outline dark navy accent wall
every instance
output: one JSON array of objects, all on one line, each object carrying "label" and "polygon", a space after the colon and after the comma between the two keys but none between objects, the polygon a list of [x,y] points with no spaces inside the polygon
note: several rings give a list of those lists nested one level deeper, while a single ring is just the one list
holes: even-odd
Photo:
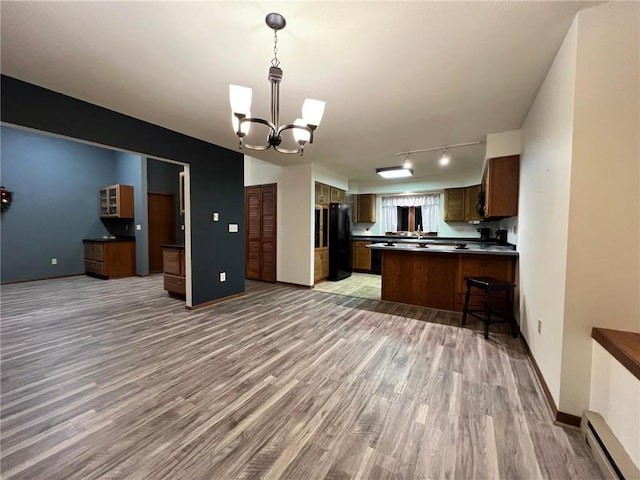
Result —
[{"label": "dark navy accent wall", "polygon": [[[230,150],[94,105],[3,75],[1,79],[1,121],[140,153],[153,157],[166,158],[190,164],[191,191],[192,303],[196,305],[244,291],[244,220],[243,154]],[[228,223],[238,223],[239,233],[228,233]],[[221,222],[211,222],[212,211],[219,211]],[[227,271],[227,280],[224,284],[218,281],[220,271]]]},{"label": "dark navy accent wall", "polygon": [[[112,151],[62,139],[7,127],[0,127],[2,185],[14,192],[14,201],[10,209],[1,215],[1,282],[36,279],[84,273],[82,238],[103,237],[109,233],[98,217],[98,187],[115,182],[115,159]],[[51,265],[51,258],[57,258],[57,265]]]},{"label": "dark navy accent wall", "polygon": [[174,201],[174,205],[176,232],[176,244],[184,244],[184,230],[181,229],[184,224],[184,215],[180,215],[179,186],[179,173],[183,171],[184,167],[180,165],[152,159],[148,159],[147,164],[147,178],[148,192],[163,193],[168,193],[173,195]]}]

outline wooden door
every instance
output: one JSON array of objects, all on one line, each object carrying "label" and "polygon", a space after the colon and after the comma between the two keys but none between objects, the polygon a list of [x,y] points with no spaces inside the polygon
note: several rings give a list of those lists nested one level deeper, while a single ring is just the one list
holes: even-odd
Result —
[{"label": "wooden door", "polygon": [[176,240],[175,221],[175,214],[174,210],[175,206],[173,195],[162,193],[148,193],[148,203],[149,243],[148,247],[149,265],[149,273],[162,272],[163,268],[163,254],[161,244],[174,244]]},{"label": "wooden door", "polygon": [[276,201],[277,195],[277,188],[276,184],[245,187],[245,224],[246,278],[251,279],[276,282],[277,213],[277,207]]}]

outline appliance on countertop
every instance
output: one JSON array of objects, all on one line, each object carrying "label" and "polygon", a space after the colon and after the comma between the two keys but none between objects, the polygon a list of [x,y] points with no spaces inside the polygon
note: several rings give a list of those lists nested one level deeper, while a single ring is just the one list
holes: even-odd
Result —
[{"label": "appliance on countertop", "polygon": [[487,227],[482,227],[484,228],[478,228],[477,230],[480,234],[480,240],[481,242],[485,242],[490,241],[490,237],[491,229]]},{"label": "appliance on countertop", "polygon": [[496,232],[497,243],[500,245],[506,245],[507,243],[507,239],[508,231],[504,229],[497,229]]},{"label": "appliance on countertop", "polygon": [[329,214],[329,269],[328,280],[337,281],[351,276],[352,272],[352,246],[351,223],[351,209],[348,204],[334,203],[330,203]]}]

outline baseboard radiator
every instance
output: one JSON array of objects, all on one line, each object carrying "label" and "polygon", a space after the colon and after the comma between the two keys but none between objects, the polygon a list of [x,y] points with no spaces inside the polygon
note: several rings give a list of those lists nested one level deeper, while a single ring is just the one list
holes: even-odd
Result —
[{"label": "baseboard radiator", "polygon": [[599,466],[605,476],[613,480],[634,480],[640,478],[640,471],[632,461],[601,415],[595,412],[589,411],[585,411],[581,423],[581,427],[587,443],[590,447]]}]

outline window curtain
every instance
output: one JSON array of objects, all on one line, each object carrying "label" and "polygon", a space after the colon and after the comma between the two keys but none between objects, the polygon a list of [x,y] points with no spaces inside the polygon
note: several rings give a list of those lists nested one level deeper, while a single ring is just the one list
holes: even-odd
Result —
[{"label": "window curtain", "polygon": [[440,211],[439,207],[440,201],[440,195],[425,195],[425,200],[421,207],[422,213],[423,231],[428,232],[438,232],[438,223],[440,216]]},{"label": "window curtain", "polygon": [[440,205],[440,194],[424,194],[422,195],[410,195],[404,196],[382,197],[383,222],[384,221],[383,227],[385,232],[389,231],[393,232],[397,231],[397,206],[410,207],[420,207],[422,212],[422,230],[426,232],[438,232],[438,221],[440,214],[439,203]]}]

